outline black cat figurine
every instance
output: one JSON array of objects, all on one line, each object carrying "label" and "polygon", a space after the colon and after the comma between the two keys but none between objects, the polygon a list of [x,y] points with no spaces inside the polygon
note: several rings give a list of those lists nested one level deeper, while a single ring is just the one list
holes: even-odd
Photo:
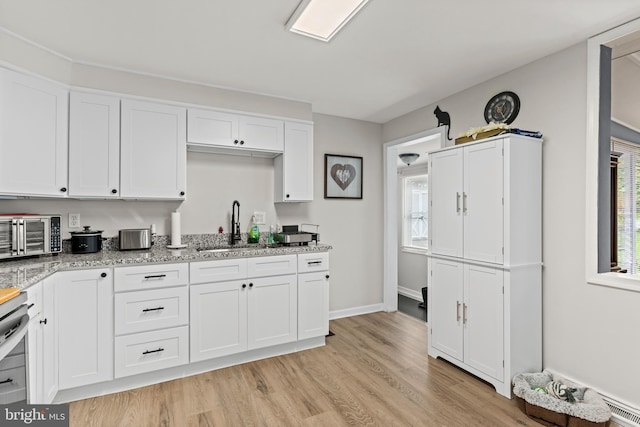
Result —
[{"label": "black cat figurine", "polygon": [[443,111],[438,107],[440,106],[436,106],[434,113],[438,121],[437,127],[443,126],[447,126],[447,140],[451,140],[449,133],[451,122],[450,116],[448,112]]}]

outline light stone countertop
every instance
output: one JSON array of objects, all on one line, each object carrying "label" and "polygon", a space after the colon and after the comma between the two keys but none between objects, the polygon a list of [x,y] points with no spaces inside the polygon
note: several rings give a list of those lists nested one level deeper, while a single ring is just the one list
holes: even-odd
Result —
[{"label": "light stone countertop", "polygon": [[163,245],[155,245],[148,250],[121,251],[108,249],[97,253],[89,254],[77,254],[63,253],[58,255],[29,258],[11,261],[0,261],[0,288],[15,287],[25,289],[58,271],[91,268],[126,266],[137,265],[148,263],[164,263],[198,261],[221,259],[281,255],[314,252],[325,252],[333,248],[329,245],[311,243],[307,246],[290,246],[268,247],[257,245],[255,249],[238,251],[220,252],[206,252],[198,251],[198,246],[190,246],[184,249],[170,249]]}]

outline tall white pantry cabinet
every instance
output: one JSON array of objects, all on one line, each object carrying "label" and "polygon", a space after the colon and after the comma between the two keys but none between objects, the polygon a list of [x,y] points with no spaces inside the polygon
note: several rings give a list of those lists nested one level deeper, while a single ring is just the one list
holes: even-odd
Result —
[{"label": "tall white pantry cabinet", "polygon": [[515,135],[506,135],[442,149],[429,154],[429,181],[428,332],[428,354],[433,358],[442,357],[493,385],[499,394],[511,398],[511,379],[518,373],[540,371],[542,366],[541,249],[541,184],[542,140]]}]

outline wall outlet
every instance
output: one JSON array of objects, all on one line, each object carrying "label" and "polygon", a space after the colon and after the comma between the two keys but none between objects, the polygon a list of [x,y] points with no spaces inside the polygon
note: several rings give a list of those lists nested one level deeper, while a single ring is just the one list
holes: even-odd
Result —
[{"label": "wall outlet", "polygon": [[69,228],[77,228],[81,227],[80,222],[80,214],[78,213],[69,213],[68,222]]},{"label": "wall outlet", "polygon": [[263,212],[255,211],[253,215],[254,215],[254,220],[257,225],[265,225],[266,223],[266,212]]}]

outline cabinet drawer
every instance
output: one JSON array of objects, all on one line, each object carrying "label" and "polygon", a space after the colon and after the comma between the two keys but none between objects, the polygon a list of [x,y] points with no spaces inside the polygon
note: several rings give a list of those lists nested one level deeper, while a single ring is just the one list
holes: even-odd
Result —
[{"label": "cabinet drawer", "polygon": [[296,255],[283,255],[279,256],[274,256],[254,258],[248,258],[248,277],[261,277],[294,274],[297,272],[297,260]]},{"label": "cabinet drawer", "polygon": [[115,335],[134,333],[184,325],[188,324],[188,287],[181,287],[169,288],[123,293],[115,294]]},{"label": "cabinet drawer", "polygon": [[157,370],[182,365],[188,363],[188,326],[117,337],[115,339],[115,377],[118,378]]},{"label": "cabinet drawer", "polygon": [[116,268],[114,274],[115,281],[114,286],[115,292],[167,287],[185,285],[188,283],[188,263],[181,263],[177,264],[168,264],[137,266]]},{"label": "cabinet drawer", "polygon": [[24,364],[24,357],[22,366],[3,370],[0,371],[0,404],[7,404],[20,401],[26,399],[26,372]]},{"label": "cabinet drawer", "polygon": [[329,255],[326,251],[321,253],[316,253],[298,254],[298,273],[304,273],[329,270]]},{"label": "cabinet drawer", "polygon": [[204,283],[242,279],[247,277],[247,258],[239,258],[237,259],[232,259],[197,262],[190,263],[190,283],[194,284],[199,283]]}]

